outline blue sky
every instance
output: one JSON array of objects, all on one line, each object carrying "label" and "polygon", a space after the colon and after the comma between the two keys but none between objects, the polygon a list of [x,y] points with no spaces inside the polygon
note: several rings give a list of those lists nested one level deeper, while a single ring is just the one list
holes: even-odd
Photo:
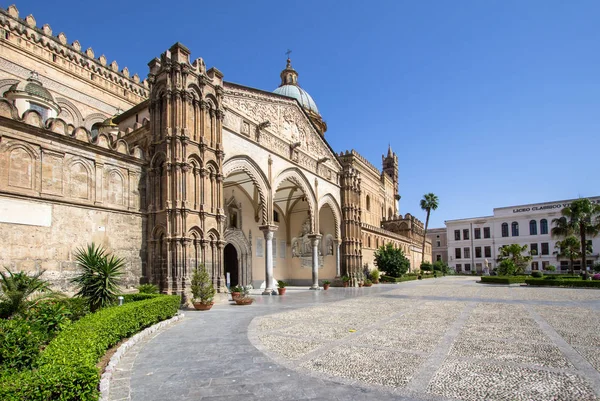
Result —
[{"label": "blue sky", "polygon": [[192,50],[192,58],[203,57],[207,65],[218,67],[229,81],[271,91],[279,85],[279,73],[285,66],[285,51],[291,48],[293,65],[299,73],[299,84],[312,95],[329,127],[326,137],[336,151],[355,148],[378,167],[389,143],[400,158],[401,213],[409,212],[423,219],[418,203],[424,193],[435,192],[440,198],[440,208],[431,215],[430,227],[441,227],[445,220],[491,214],[494,207],[600,195],[600,181],[597,164],[600,147],[600,23],[600,1],[475,0],[347,1],[171,1],[52,1],[17,1],[21,17],[33,13],[39,27],[48,22],[56,33],[65,32],[70,42],[78,39],[84,49],[91,46],[95,52],[141,76],[147,75],[147,63],[178,40]]}]

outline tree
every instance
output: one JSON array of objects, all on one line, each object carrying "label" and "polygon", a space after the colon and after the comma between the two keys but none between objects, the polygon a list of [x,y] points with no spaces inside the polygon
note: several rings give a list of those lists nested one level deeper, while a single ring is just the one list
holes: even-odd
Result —
[{"label": "tree", "polygon": [[402,249],[396,248],[391,243],[381,247],[374,253],[375,263],[380,271],[384,271],[388,276],[399,277],[406,273],[410,266],[410,261],[405,256]]},{"label": "tree", "polygon": [[497,268],[497,274],[500,276],[509,276],[516,275],[517,273],[517,267],[512,259],[503,259],[499,264]]},{"label": "tree", "polygon": [[124,265],[124,259],[115,257],[114,255],[107,255],[103,248],[92,243],[85,249],[78,249],[75,256],[78,264],[83,271],[70,281],[79,289],[76,295],[87,299],[91,311],[95,311],[100,308],[107,306],[115,302],[116,300]]},{"label": "tree", "polygon": [[203,304],[212,304],[214,296],[216,291],[215,290],[209,275],[204,265],[200,264],[194,271],[191,279],[190,286],[191,291],[193,296],[192,302],[199,302]]},{"label": "tree", "polygon": [[425,248],[426,241],[426,237],[431,210],[436,210],[439,204],[439,200],[437,196],[433,193],[429,193],[424,195],[420,202],[420,206],[422,210],[426,211],[426,217],[425,228],[423,236],[422,251],[422,263],[424,262]]},{"label": "tree", "polygon": [[568,206],[561,210],[562,217],[551,220],[554,225],[551,231],[552,236],[567,237],[570,235],[575,235],[579,236],[581,252],[580,253],[582,270],[586,271],[587,237],[596,237],[600,232],[600,204],[595,204],[585,197],[574,201]]},{"label": "tree", "polygon": [[532,259],[532,257],[527,255],[527,256],[522,254],[527,251],[527,245],[522,246],[518,244],[512,244],[508,245],[505,245],[499,248],[499,255],[497,261],[500,262],[504,260],[509,259],[514,263],[515,269],[515,274],[523,274],[528,264]]},{"label": "tree", "polygon": [[40,301],[57,297],[59,294],[51,290],[48,283],[44,280],[40,278],[44,272],[44,270],[30,276],[23,272],[12,273],[7,267],[5,272],[0,272],[0,301],[1,305],[0,310],[1,318],[7,318],[17,313],[23,313]]},{"label": "tree", "polygon": [[569,259],[569,270],[572,275],[574,272],[574,260],[581,258],[581,247],[579,239],[573,235],[570,235],[563,240],[557,241],[554,248],[558,250],[553,253],[559,258],[565,258]]},{"label": "tree", "polygon": [[449,267],[444,261],[440,260],[437,261],[433,263],[433,267],[434,271],[439,271],[443,273],[443,274],[447,274],[449,271]]}]

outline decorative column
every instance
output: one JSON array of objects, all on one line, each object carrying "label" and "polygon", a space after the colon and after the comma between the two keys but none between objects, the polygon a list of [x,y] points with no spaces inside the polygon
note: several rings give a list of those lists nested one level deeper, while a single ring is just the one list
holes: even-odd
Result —
[{"label": "decorative column", "polygon": [[320,289],[318,281],[319,257],[318,250],[319,241],[322,235],[318,234],[309,234],[308,237],[311,241],[312,249],[312,284],[310,288],[312,290],[318,290]]},{"label": "decorative column", "polygon": [[336,277],[340,277],[341,275],[340,256],[341,240],[336,240]]},{"label": "decorative column", "polygon": [[273,225],[265,225],[258,228],[263,232],[265,239],[265,289],[262,294],[265,295],[272,295],[276,294],[275,290],[273,287],[273,240],[274,233],[278,227]]}]

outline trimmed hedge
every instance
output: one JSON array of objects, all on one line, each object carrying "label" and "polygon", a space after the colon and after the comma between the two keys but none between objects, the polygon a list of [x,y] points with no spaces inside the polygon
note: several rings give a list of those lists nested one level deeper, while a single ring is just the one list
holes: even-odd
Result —
[{"label": "trimmed hedge", "polygon": [[600,288],[600,281],[591,281],[579,279],[555,279],[551,280],[539,279],[532,279],[534,278],[525,280],[525,284],[533,286],[546,286],[559,287],[590,288]]},{"label": "trimmed hedge", "polygon": [[128,294],[121,294],[124,298],[124,303],[141,301],[149,299],[151,299],[162,296],[162,294],[158,294],[136,293],[130,293]]},{"label": "trimmed hedge", "polygon": [[481,283],[498,284],[508,284],[525,283],[527,278],[526,276],[481,276]]},{"label": "trimmed hedge", "polygon": [[122,339],[130,336],[158,322],[169,318],[176,314],[180,304],[180,296],[154,296],[143,301],[126,303],[122,306],[109,307],[88,315],[61,331],[57,337],[50,342],[37,361],[37,369],[21,372],[13,375],[0,377],[0,399],[6,401],[29,400],[97,400],[100,374],[96,364],[109,348],[115,345]]},{"label": "trimmed hedge", "polygon": [[403,282],[408,281],[417,280],[417,276],[404,276],[396,278],[397,277],[386,276],[382,276],[379,281],[389,282],[393,282],[391,283],[398,282]]}]

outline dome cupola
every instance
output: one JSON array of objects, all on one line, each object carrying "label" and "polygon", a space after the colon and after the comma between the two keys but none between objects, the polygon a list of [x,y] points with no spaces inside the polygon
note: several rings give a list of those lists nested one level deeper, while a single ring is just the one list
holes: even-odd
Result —
[{"label": "dome cupola", "polygon": [[275,89],[274,93],[288,97],[295,98],[307,113],[321,134],[323,136],[327,128],[327,124],[323,121],[316,104],[310,94],[300,87],[298,83],[298,74],[291,64],[291,60],[288,56],[286,67],[280,74],[281,79],[281,83],[279,87]]},{"label": "dome cupola", "polygon": [[28,110],[34,110],[39,113],[44,121],[50,118],[56,118],[60,111],[60,107],[55,101],[52,95],[43,85],[36,71],[32,71],[30,76],[27,80],[19,82],[11,86],[5,93],[5,97],[12,100],[21,117]]}]

